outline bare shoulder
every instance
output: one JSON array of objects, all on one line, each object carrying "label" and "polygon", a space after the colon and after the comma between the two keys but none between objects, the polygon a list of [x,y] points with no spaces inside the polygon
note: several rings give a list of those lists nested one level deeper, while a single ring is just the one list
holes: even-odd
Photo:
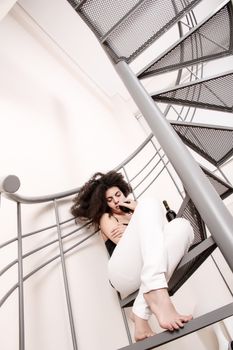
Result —
[{"label": "bare shoulder", "polygon": [[111,221],[111,216],[107,213],[105,213],[101,216],[100,221],[100,226],[110,221]]},{"label": "bare shoulder", "polygon": [[116,225],[116,224],[115,220],[112,219],[114,218],[107,213],[104,213],[101,218],[100,221],[100,229],[103,234],[109,238],[111,235],[111,231]]}]

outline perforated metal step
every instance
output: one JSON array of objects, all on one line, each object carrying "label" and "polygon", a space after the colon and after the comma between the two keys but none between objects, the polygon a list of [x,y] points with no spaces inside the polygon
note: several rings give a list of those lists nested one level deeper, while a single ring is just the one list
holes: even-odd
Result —
[{"label": "perforated metal step", "polygon": [[165,72],[174,70],[195,64],[229,55],[233,53],[233,35],[232,28],[233,14],[232,1],[227,0],[211,15],[183,37],[182,39],[177,42],[158,58],[150,64],[141,72],[137,75],[140,79]]},{"label": "perforated metal step", "polygon": [[202,171],[204,172],[208,179],[211,183],[221,198],[221,199],[225,199],[226,198],[233,193],[233,187],[226,182],[221,179],[217,176],[212,173],[207,169],[205,167],[201,166]]},{"label": "perforated metal step", "polygon": [[225,318],[229,317],[233,315],[233,303],[230,303],[219,308],[215,310],[211,311],[192,320],[186,324],[183,328],[173,332],[167,331],[162,332],[154,336],[147,338],[146,339],[130,345],[121,348],[118,350],[151,350],[156,348],[162,345],[197,331],[212,324],[220,321]]},{"label": "perforated metal step", "polygon": [[126,1],[112,0],[87,0],[81,1],[67,0],[87,24],[103,45],[108,53],[113,59],[116,62],[123,58],[128,62],[130,62],[159,37],[164,32],[170,28],[175,23],[202,0],[186,0],[185,2],[181,0],[158,0],[154,1],[148,0],[130,0]]},{"label": "perforated metal step", "polygon": [[[218,166],[222,164],[233,155],[233,128],[219,126],[199,124],[194,123],[178,122],[173,122],[172,120],[171,124],[184,143],[211,163],[216,166]],[[219,142],[216,141],[219,140]]]},{"label": "perforated metal step", "polygon": [[152,98],[156,101],[161,102],[203,108],[220,111],[229,112],[233,112],[233,71],[228,71],[228,72],[211,77],[207,79],[201,79],[197,81],[181,85],[181,86],[170,89],[167,89],[157,93],[152,94]]}]

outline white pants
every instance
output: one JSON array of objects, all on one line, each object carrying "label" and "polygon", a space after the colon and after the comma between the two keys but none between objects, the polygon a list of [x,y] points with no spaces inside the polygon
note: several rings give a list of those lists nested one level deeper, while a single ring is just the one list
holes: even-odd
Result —
[{"label": "white pants", "polygon": [[180,218],[175,219],[167,223],[161,203],[153,198],[144,198],[139,202],[123,235],[116,247],[108,263],[109,278],[114,288],[120,292],[122,297],[125,297],[139,289],[139,292],[133,306],[133,312],[138,316],[144,319],[149,319],[151,312],[143,296],[143,294],[156,289],[167,288],[167,282],[171,276],[177,265],[192,243],[194,236],[192,228],[190,224],[187,220]]}]

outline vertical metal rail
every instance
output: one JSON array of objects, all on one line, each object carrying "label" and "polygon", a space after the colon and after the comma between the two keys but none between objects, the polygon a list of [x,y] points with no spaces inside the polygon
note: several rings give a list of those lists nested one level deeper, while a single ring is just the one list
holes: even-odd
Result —
[{"label": "vertical metal rail", "polygon": [[21,212],[21,204],[17,202],[17,223],[18,245],[18,287],[19,309],[19,350],[24,350],[25,348],[25,336],[24,317],[24,301],[23,280],[23,256],[22,237],[22,233]]},{"label": "vertical metal rail", "polygon": [[215,167],[217,168],[217,169],[226,181],[228,183],[231,185],[232,185],[231,181],[230,181],[221,169],[220,166]]},{"label": "vertical metal rail", "polygon": [[[131,185],[131,183],[125,168],[125,166],[122,167],[122,168],[126,179],[129,184]],[[132,187],[132,193],[135,201],[137,199],[134,191]]]},{"label": "vertical metal rail", "polygon": [[[123,320],[125,326],[126,332],[128,339],[130,345],[134,343],[133,342],[129,326],[127,318],[125,309],[121,307],[121,309]],[[131,183],[126,170],[124,165],[122,168],[126,179],[129,184],[131,185]],[[132,193],[135,201],[137,198],[133,190]],[[117,291],[118,297],[119,303],[121,299],[119,291],[118,293]]]},{"label": "vertical metal rail", "polygon": [[155,144],[151,138],[151,141],[150,141],[157,152],[167,172],[176,188],[178,192],[182,199],[184,199],[184,196],[175,180],[171,172],[168,167],[168,166],[161,155]]},{"label": "vertical metal rail", "polygon": [[211,257],[213,262],[225,285],[232,297],[233,297],[233,292],[230,287],[227,280],[226,279],[223,274],[220,268],[218,263],[217,263],[216,259],[213,255],[212,253],[210,256]]},{"label": "vertical metal rail", "polygon": [[[126,331],[127,336],[128,338],[129,344],[133,344],[133,342],[129,326],[126,314],[125,308],[123,308],[121,307],[122,316]],[[120,294],[121,293],[117,292],[119,303],[120,305],[121,296],[120,298]]]},{"label": "vertical metal rail", "polygon": [[70,295],[68,281],[64,255],[62,239],[61,234],[61,230],[59,216],[57,204],[56,200],[54,200],[54,204],[56,220],[58,237],[59,243],[62,270],[64,283],[68,312],[70,324],[73,347],[74,350],[78,350],[77,343],[76,333],[75,331],[73,315],[72,310]]},{"label": "vertical metal rail", "polygon": [[216,243],[222,252],[232,271],[233,271],[233,218],[222,202],[222,201],[213,187],[191,155],[185,147],[180,139],[162,113],[158,106],[149,95],[143,86],[134,74],[128,65],[123,60],[115,64],[115,68],[138,107],[146,119],[152,131],[176,170],[194,203],[207,225]]}]

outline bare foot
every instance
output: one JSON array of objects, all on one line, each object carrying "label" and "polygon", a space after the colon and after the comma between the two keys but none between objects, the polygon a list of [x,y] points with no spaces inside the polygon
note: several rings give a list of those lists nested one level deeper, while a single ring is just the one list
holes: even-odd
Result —
[{"label": "bare foot", "polygon": [[159,323],[160,327],[170,330],[170,331],[177,330],[180,328],[183,328],[184,324],[192,319],[192,315],[180,315],[176,310],[170,299],[168,292],[166,288],[154,290],[144,294],[144,297],[150,308],[157,318]]},{"label": "bare foot", "polygon": [[130,317],[133,322],[134,322],[135,328],[134,333],[134,337],[136,342],[152,336],[155,335],[155,334],[150,327],[148,321],[139,317],[133,313],[131,313]]}]

